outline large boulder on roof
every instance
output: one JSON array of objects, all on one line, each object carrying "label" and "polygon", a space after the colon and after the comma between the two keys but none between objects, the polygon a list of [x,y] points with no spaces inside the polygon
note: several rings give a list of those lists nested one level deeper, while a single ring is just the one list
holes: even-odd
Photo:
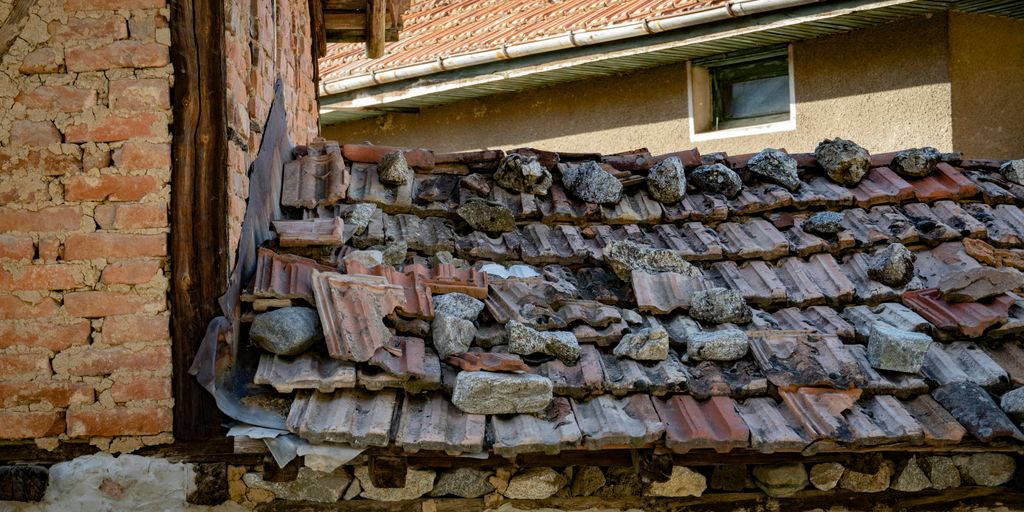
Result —
[{"label": "large boulder on roof", "polygon": [[936,148],[930,147],[914,148],[898,152],[891,162],[891,167],[893,171],[900,175],[905,177],[916,178],[928,176],[932,173],[936,164],[941,160],[942,155]]},{"label": "large boulder on roof", "polygon": [[501,187],[523,193],[538,195],[546,195],[552,183],[552,177],[550,173],[538,160],[535,156],[526,156],[516,153],[511,153],[504,158],[499,165],[494,175],[495,183]]},{"label": "large boulder on roof", "polygon": [[656,249],[629,241],[612,241],[606,245],[603,251],[604,261],[617,276],[624,281],[631,282],[632,272],[637,270],[652,274],[664,272],[675,272],[689,276],[701,276],[700,270],[684,259],[675,251],[667,249]]},{"label": "large boulder on roof", "polygon": [[560,166],[563,184],[570,195],[578,199],[589,203],[604,204],[613,204],[618,202],[621,197],[622,185],[619,180],[606,171],[596,161],[587,161],[577,165]]},{"label": "large boulder on roof", "polygon": [[718,193],[730,198],[734,198],[742,189],[743,184],[738,174],[734,171],[721,163],[715,163],[713,164],[700,166],[691,172],[690,177],[690,183],[700,191],[710,193]]},{"label": "large boulder on roof", "polygon": [[686,194],[686,181],[684,165],[678,157],[672,156],[660,162],[650,169],[646,182],[648,190],[653,198],[662,203],[671,204],[679,202]]},{"label": "large boulder on roof", "polygon": [[827,176],[834,181],[848,187],[854,187],[859,183],[870,168],[870,155],[868,151],[854,142],[839,138],[831,140],[827,139],[819,143],[815,151],[815,156],[818,163],[825,171]]},{"label": "large boulder on roof", "polygon": [[801,185],[798,173],[796,160],[782,150],[771,148],[766,148],[748,160],[747,167],[754,174],[766,181],[777,184],[791,191],[796,191]]}]

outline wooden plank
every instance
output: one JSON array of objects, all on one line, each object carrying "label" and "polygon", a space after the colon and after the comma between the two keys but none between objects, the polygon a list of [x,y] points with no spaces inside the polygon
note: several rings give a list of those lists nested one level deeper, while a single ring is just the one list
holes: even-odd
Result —
[{"label": "wooden plank", "polygon": [[[365,30],[361,28],[357,30],[330,30],[329,26],[326,32],[326,38],[327,42],[364,42],[366,39]],[[395,42],[399,40],[399,30],[396,28],[388,28],[385,32],[385,42]]]},{"label": "wooden plank", "polygon": [[367,14],[359,12],[340,12],[324,11],[323,16],[324,24],[327,31],[350,30],[357,30],[364,31],[368,20]]},{"label": "wooden plank", "polygon": [[209,321],[220,313],[216,299],[226,290],[228,273],[227,192],[227,127],[225,105],[224,3],[219,0],[171,0],[171,57],[175,77],[172,145],[171,200],[171,312],[174,408],[174,436],[180,440],[203,440],[217,435],[221,430],[220,414],[213,399],[188,372]]},{"label": "wooden plank", "polygon": [[365,11],[367,7],[367,0],[323,0],[323,10],[352,10]]},{"label": "wooden plank", "polygon": [[368,7],[366,21],[367,40],[366,43],[366,53],[369,58],[374,59],[382,57],[384,54],[386,19],[386,0],[368,0]]},{"label": "wooden plank", "polygon": [[319,83],[319,71],[316,60],[326,54],[326,29],[324,19],[324,11],[323,4],[324,0],[309,0],[308,5],[312,26],[312,53],[314,61],[313,65],[314,73],[314,81]]}]

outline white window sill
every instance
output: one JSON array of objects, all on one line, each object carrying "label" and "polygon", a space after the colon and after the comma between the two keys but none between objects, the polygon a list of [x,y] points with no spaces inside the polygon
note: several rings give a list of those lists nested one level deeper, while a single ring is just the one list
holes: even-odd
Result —
[{"label": "white window sill", "polygon": [[[691,132],[690,137],[691,142],[697,142],[762,134],[792,131],[796,130],[796,120],[791,118],[785,121],[779,121],[770,123],[726,129],[696,133]],[[693,121],[691,116],[690,123]]]}]

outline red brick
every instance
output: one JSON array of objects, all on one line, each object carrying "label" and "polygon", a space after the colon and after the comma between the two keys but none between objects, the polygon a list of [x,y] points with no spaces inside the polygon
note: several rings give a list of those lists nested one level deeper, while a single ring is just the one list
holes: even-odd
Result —
[{"label": "red brick", "polygon": [[6,353],[0,355],[0,374],[6,380],[29,380],[41,376],[50,376],[51,374],[49,357],[47,353]]},{"label": "red brick", "polygon": [[52,21],[48,26],[51,42],[65,42],[71,40],[96,39],[100,38],[109,39],[123,39],[129,37],[125,18],[115,14],[93,18],[68,18],[67,22]]},{"label": "red brick", "polygon": [[166,6],[166,0],[66,0],[64,6],[64,11],[99,10],[158,9]]},{"label": "red brick", "polygon": [[170,109],[169,88],[168,79],[125,79],[111,81],[109,85],[109,100],[111,109],[118,110],[141,111],[164,110]]},{"label": "red brick", "polygon": [[72,292],[64,294],[64,309],[69,315],[84,318],[96,318],[117,315],[135,314],[162,309],[165,304],[164,298],[149,298],[134,294],[128,293],[104,291],[84,291],[80,292]]},{"label": "red brick", "polygon": [[87,384],[64,381],[44,380],[37,381],[27,382],[0,381],[0,407],[10,407],[47,402],[53,406],[63,408],[72,405],[86,405],[94,402],[94,392],[92,386]]},{"label": "red brick", "polygon": [[19,260],[26,259],[32,259],[35,255],[35,251],[32,239],[27,236],[0,234],[0,258],[6,258]]},{"label": "red brick", "polygon": [[89,284],[86,279],[86,270],[82,265],[59,264],[45,264],[43,265],[27,265],[13,268],[8,270],[0,269],[0,291],[49,290],[65,290],[77,288]]},{"label": "red brick", "polygon": [[156,203],[146,203],[108,204],[98,205],[94,212],[94,218],[101,229],[133,229],[167,227],[167,205],[163,202]]},{"label": "red brick", "polygon": [[89,320],[78,320],[68,324],[56,323],[50,319],[40,321],[22,321],[14,322],[10,321],[0,322],[0,349],[16,346],[43,348],[56,352],[73,346],[90,344],[91,326]]},{"label": "red brick", "polygon": [[166,373],[171,369],[170,347],[152,347],[134,351],[121,347],[104,348],[88,347],[84,350],[75,350],[60,352],[54,358],[53,367],[57,374],[75,376],[96,376],[107,375],[118,372],[160,371]]},{"label": "red brick", "polygon": [[130,315],[128,316],[114,316],[108,317],[104,320],[101,334],[103,343],[110,345],[152,341],[164,341],[170,337],[169,328],[169,319],[167,315]]},{"label": "red brick", "polygon": [[64,188],[65,200],[70,201],[136,201],[151,193],[159,191],[161,184],[154,176],[134,176],[102,175],[100,176],[76,176],[66,180]]},{"label": "red brick", "polygon": [[148,43],[131,40],[123,40],[114,42],[94,48],[86,46],[78,46],[65,49],[65,62],[68,72],[75,72],[103,70],[119,68],[136,68],[159,67],[169,64],[169,47],[156,43]]},{"label": "red brick", "polygon": [[109,264],[102,272],[101,281],[106,284],[141,284],[148,283],[158,274],[160,267],[160,260],[138,260],[136,261],[120,261]]},{"label": "red brick", "polygon": [[55,153],[45,149],[41,150],[31,150],[26,153],[19,148],[0,148],[0,175],[21,172],[25,174],[39,174],[45,176],[55,176],[79,172],[82,168],[81,159],[75,156]]},{"label": "red brick", "polygon": [[169,144],[160,144],[135,141],[128,141],[114,153],[113,158],[115,167],[124,170],[143,170],[169,168],[171,161]]},{"label": "red brick", "polygon": [[46,236],[40,236],[38,244],[38,258],[45,262],[54,262],[63,257],[63,253],[60,240],[55,236],[50,235]]},{"label": "red brick", "polygon": [[59,71],[63,61],[63,54],[55,49],[48,47],[44,47],[31,52],[23,59],[22,64],[19,68],[20,73],[28,75],[34,74],[55,73]]},{"label": "red brick", "polygon": [[14,101],[28,109],[39,109],[49,111],[56,111],[68,113],[81,112],[95,105],[96,99],[96,91],[87,90],[72,86],[39,86],[30,91],[21,91]]},{"label": "red brick", "polygon": [[167,252],[166,244],[168,238],[163,234],[147,235],[95,232],[97,233],[71,234],[65,239],[65,259],[70,260],[79,260],[146,257],[165,256]]},{"label": "red brick", "polygon": [[45,298],[37,303],[26,302],[14,296],[4,296],[0,295],[0,320],[24,319],[39,318],[53,315],[58,311],[59,307],[53,299]]},{"label": "red brick", "polygon": [[92,147],[86,147],[83,153],[82,162],[82,168],[86,171],[90,171],[96,169],[103,169],[111,166],[111,152],[108,150],[102,150],[94,146]]},{"label": "red brick", "polygon": [[68,127],[65,131],[66,140],[70,143],[95,142],[112,142],[123,141],[135,137],[159,137],[167,135],[167,124],[164,116],[154,113],[141,113],[128,116],[108,115],[103,119],[90,123],[76,124]]},{"label": "red brick", "polygon": [[77,207],[65,206],[58,206],[42,209],[37,211],[19,210],[8,208],[0,208],[0,232],[47,232],[75,230],[80,228],[82,220],[81,210]]},{"label": "red brick", "polygon": [[172,427],[172,420],[171,409],[166,407],[135,408],[119,407],[115,409],[67,411],[67,432],[70,437],[148,435],[153,435],[170,431]]},{"label": "red brick", "polygon": [[44,437],[57,436],[65,431],[64,413],[60,412],[0,411],[0,438],[7,439],[35,439]]},{"label": "red brick", "polygon": [[116,379],[111,388],[111,395],[115,402],[120,403],[136,400],[162,400],[171,398],[171,381],[169,377],[126,377],[122,379]]},{"label": "red brick", "polygon": [[44,146],[49,144],[62,142],[60,133],[51,121],[42,121],[20,120],[12,122],[10,137],[11,146]]}]

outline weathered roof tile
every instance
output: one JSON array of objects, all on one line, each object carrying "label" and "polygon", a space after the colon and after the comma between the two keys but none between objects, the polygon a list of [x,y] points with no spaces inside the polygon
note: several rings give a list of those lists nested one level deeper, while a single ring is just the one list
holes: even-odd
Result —
[{"label": "weathered roof tile", "polygon": [[945,300],[939,290],[932,288],[905,292],[902,296],[902,302],[940,330],[962,335],[971,338],[978,338],[990,327],[1006,322],[1008,317],[1008,311],[1013,302],[1013,298],[1005,294],[981,302],[965,303],[952,303]]},{"label": "weathered roof tile", "polygon": [[735,448],[746,448],[749,444],[749,430],[736,411],[732,399],[725,397],[715,397],[699,402],[689,395],[675,395],[664,399],[658,398],[653,399],[653,404],[666,429],[666,447],[677,453],[686,453],[691,450],[710,448],[720,453],[726,453]]},{"label": "weathered roof tile", "polygon": [[493,449],[497,454],[508,457],[518,454],[535,452],[556,453],[560,451],[579,447],[582,439],[582,435],[569,400],[561,397],[555,397],[546,409],[537,415],[520,414],[516,415],[499,415],[491,416],[491,422],[494,433]]},{"label": "weathered roof tile", "polygon": [[918,200],[929,202],[944,199],[958,199],[971,197],[979,193],[976,185],[959,171],[947,163],[941,162],[935,166],[935,172],[924,178],[918,179],[913,181],[914,193]]},{"label": "weathered roof tile", "polygon": [[322,219],[294,220],[277,220],[272,222],[274,228],[278,235],[278,243],[282,247],[331,246],[341,246],[344,242],[344,223],[340,217]]},{"label": "weathered roof tile", "polygon": [[394,443],[408,452],[416,452],[420,450],[442,450],[450,454],[469,453],[478,453],[484,450],[486,420],[486,416],[465,413],[455,407],[447,397],[439,393],[432,393],[422,396],[408,395],[403,404]]},{"label": "weathered roof tile", "polygon": [[758,260],[752,260],[739,265],[731,261],[722,261],[714,263],[711,267],[713,279],[720,285],[740,293],[749,305],[760,307],[767,307],[786,302],[788,293],[785,285],[778,278],[768,263]]},{"label": "weathered roof tile", "polygon": [[856,361],[860,370],[865,375],[865,381],[861,388],[866,392],[879,395],[884,394],[897,396],[902,398],[922,393],[926,393],[930,390],[924,379],[916,375],[875,369],[871,365],[867,357],[865,345],[847,345],[848,349]]},{"label": "weathered roof tile", "polygon": [[781,388],[787,389],[806,386],[818,386],[844,389],[861,385],[865,380],[854,358],[837,337],[785,331],[767,331],[759,333],[748,332],[751,351],[769,381]]},{"label": "weathered roof tile", "polygon": [[281,205],[312,209],[319,205],[332,205],[344,199],[351,180],[351,176],[342,156],[338,142],[319,139],[307,145],[307,154],[284,165],[282,178]]},{"label": "weathered roof tile", "polygon": [[322,272],[336,271],[331,266],[322,265],[311,259],[285,253],[278,253],[266,248],[258,248],[256,269],[253,281],[252,292],[255,297],[262,298],[301,299],[313,304],[312,274],[314,270]]},{"label": "weathered roof tile", "polygon": [[341,388],[351,388],[356,386],[356,367],[351,363],[328,358],[323,358],[312,352],[307,352],[293,358],[265,353],[261,354],[258,367],[253,379],[254,384],[272,385],[278,393],[290,393],[297,389],[314,389],[324,392],[328,392]]},{"label": "weathered roof tile", "polygon": [[802,432],[795,422],[782,413],[779,406],[770,398],[753,398],[737,404],[736,409],[750,431],[751,447],[764,453],[787,452],[800,452],[811,442]]},{"label": "weathered roof tile", "polygon": [[719,225],[718,232],[724,252],[731,257],[742,259],[761,259],[772,260],[787,255],[789,251],[789,243],[783,235],[770,223],[763,219],[753,219],[742,223],[726,222]]},{"label": "weathered roof tile", "polygon": [[864,208],[880,204],[902,203],[915,197],[913,186],[897,175],[887,167],[874,167],[869,171],[858,185],[851,190],[857,205]]},{"label": "weathered roof tile", "polygon": [[345,275],[328,272],[321,273],[313,271],[313,284],[317,308],[323,326],[327,347],[331,357],[352,361],[368,361],[378,349],[384,346],[393,337],[381,320],[390,313],[405,299],[402,287],[390,284],[386,279],[377,276]]},{"label": "weathered roof tile", "polygon": [[694,292],[705,290],[710,287],[707,280],[699,277],[689,276],[673,272],[664,272],[653,274],[634,270],[632,277],[633,289],[639,310],[646,313],[666,314],[678,309],[688,309],[690,305],[690,298]]},{"label": "weathered roof tile", "polygon": [[571,400],[572,408],[578,425],[584,437],[584,447],[593,450],[617,448],[641,447],[660,439],[666,430],[648,395],[634,394],[623,398],[614,398],[609,395],[601,395],[586,401]]},{"label": "weathered roof tile", "polygon": [[349,199],[358,202],[366,202],[374,204],[387,213],[404,213],[409,211],[412,206],[412,198],[415,185],[413,179],[404,185],[397,187],[386,186],[380,182],[376,165],[354,164],[351,167],[351,182],[348,192]]},{"label": "weathered roof tile", "polygon": [[941,406],[929,394],[921,394],[910,400],[906,400],[902,402],[907,411],[922,427],[925,445],[933,446],[947,446],[959,443],[967,432],[948,411]]},{"label": "weathered roof tile", "polygon": [[290,431],[313,443],[339,443],[358,448],[372,446],[388,446],[392,420],[397,402],[396,392],[392,390],[374,391],[354,389],[338,391],[331,393],[311,392],[300,392],[294,400],[287,419],[287,426]]}]

